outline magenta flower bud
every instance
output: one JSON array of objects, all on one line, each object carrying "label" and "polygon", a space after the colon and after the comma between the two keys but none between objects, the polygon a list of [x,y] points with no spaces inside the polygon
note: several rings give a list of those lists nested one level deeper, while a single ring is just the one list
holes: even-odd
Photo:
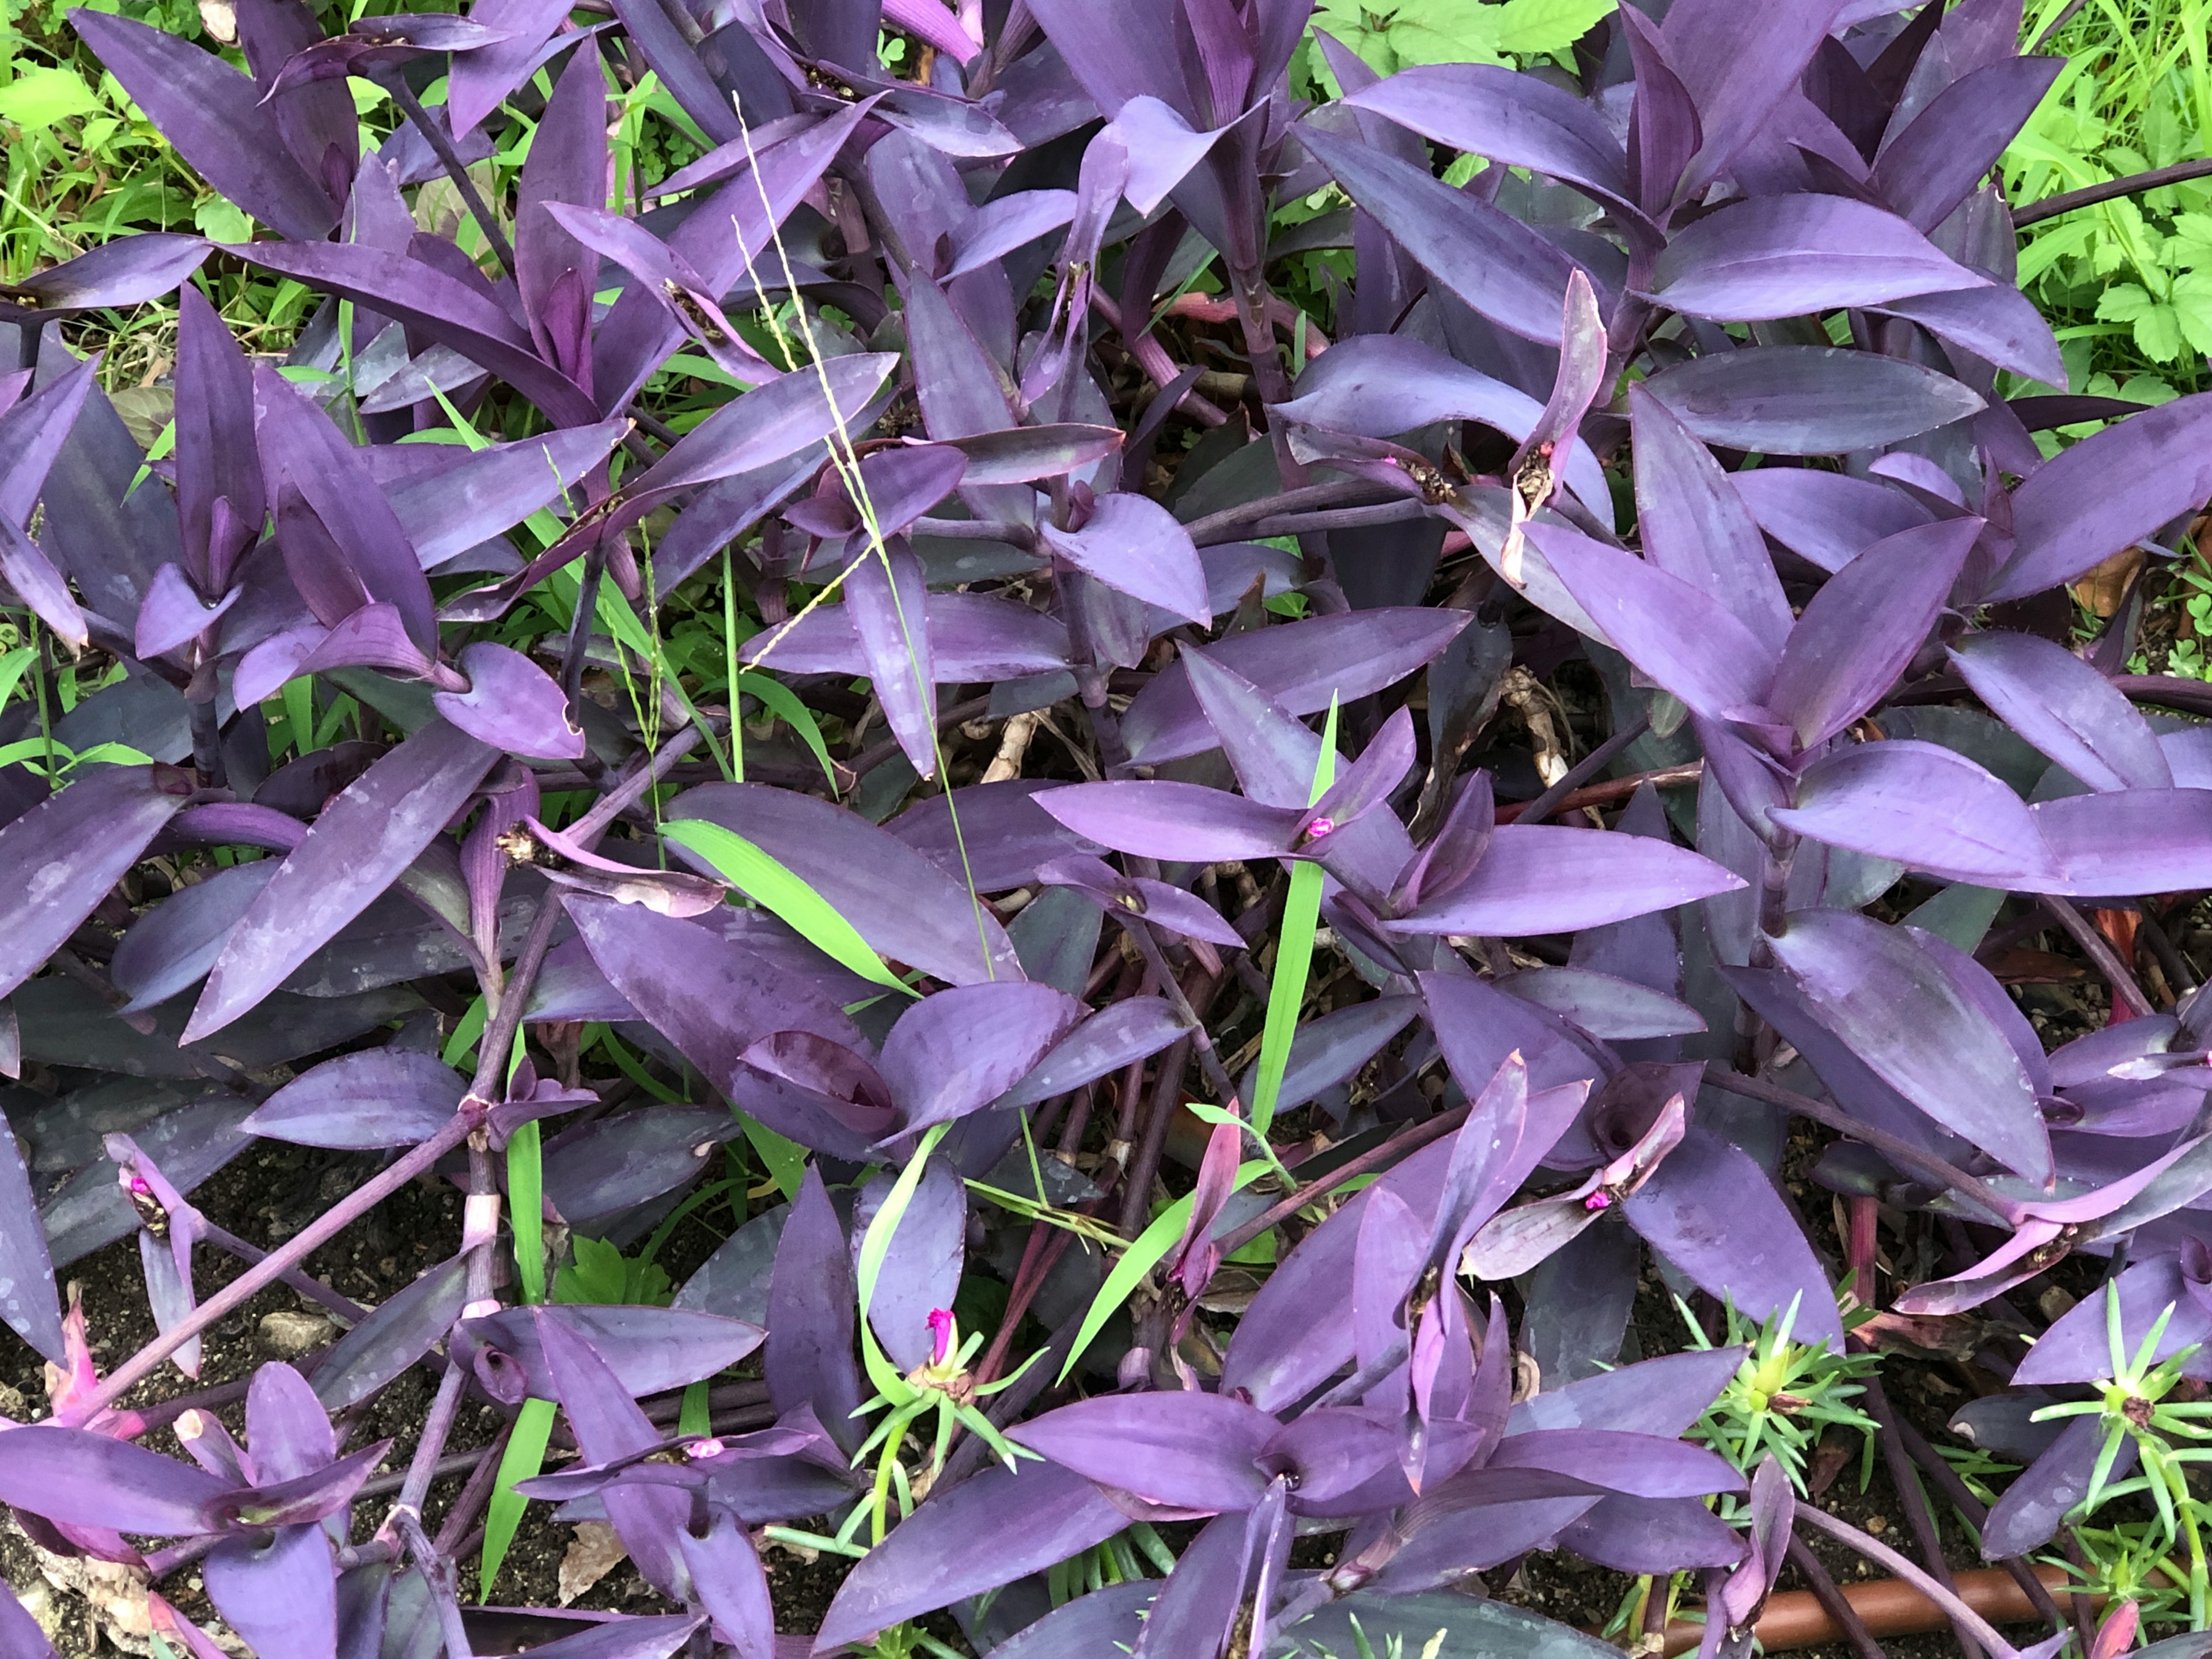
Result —
[{"label": "magenta flower bud", "polygon": [[941,1366],[945,1363],[951,1352],[956,1327],[955,1316],[949,1310],[937,1309],[929,1313],[927,1322],[933,1334],[933,1345],[931,1364],[934,1366]]},{"label": "magenta flower bud", "polygon": [[1583,1201],[1583,1206],[1587,1212],[1602,1212],[1609,1207],[1613,1200],[1609,1194],[1601,1188],[1590,1194]]},{"label": "magenta flower bud", "polygon": [[1334,833],[1337,826],[1334,820],[1325,816],[1319,816],[1310,820],[1306,829],[1306,836],[1310,840],[1316,840]]},{"label": "magenta flower bud", "polygon": [[721,1440],[715,1437],[707,1437],[694,1442],[686,1446],[685,1452],[688,1457],[696,1460],[719,1456],[724,1449]]}]

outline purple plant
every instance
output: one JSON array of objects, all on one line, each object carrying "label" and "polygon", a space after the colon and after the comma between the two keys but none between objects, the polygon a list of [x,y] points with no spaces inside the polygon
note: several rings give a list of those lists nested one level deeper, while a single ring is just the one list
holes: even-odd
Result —
[{"label": "purple plant", "polygon": [[[1705,1655],[1741,1655],[1804,1516],[1773,1460],[1741,1470],[1685,1439],[1744,1358],[1729,1346],[1618,1364],[1647,1245],[1670,1287],[1845,1343],[1840,1277],[1873,1302],[1876,1206],[1927,1222],[1927,1281],[1893,1300],[1939,1319],[2007,1295],[2071,1252],[2112,1258],[2112,1291],[2058,1322],[2013,1379],[2049,1393],[2172,1358],[2212,1334],[2212,1017],[2185,994],[2163,1012],[2076,901],[2100,913],[2212,886],[2212,710],[2201,685],[2128,673],[2142,590],[2076,648],[2064,589],[2116,552],[2177,550],[2212,492],[2212,397],[2154,408],[2034,392],[2066,380],[2049,329],[2014,288],[2007,204],[1983,181],[2061,66],[2017,52],[2020,1],[1624,4],[1576,51],[1572,76],[1468,64],[1382,77],[1282,0],[619,0],[364,18],[336,37],[299,0],[240,0],[244,68],[143,23],[73,14],[82,39],[257,240],[147,234],[95,249],[0,307],[0,575],[21,653],[0,660],[0,1060],[25,1084],[0,1143],[0,1320],[55,1365],[50,1419],[0,1431],[0,1495],[45,1548],[144,1566],[200,1567],[210,1599],[264,1659],[433,1653],[594,1658],[845,1651],[951,1607],[975,1649],[1012,1658],[1350,1651],[1352,1623],[1499,1656],[1591,1645],[1506,1603],[1431,1594],[1546,1548],[1705,1589]],[[479,1510],[511,1537],[518,1505],[611,1524],[672,1610],[581,1618],[465,1604],[459,1570]],[[272,1364],[245,1394],[245,1443],[216,1414],[238,1395],[133,1394],[278,1280],[349,1328],[299,1369]],[[190,1194],[260,1137],[361,1160],[362,1176],[303,1230],[264,1252],[211,1220]],[[547,1298],[548,1232],[652,1244],[733,1184],[731,1237],[659,1306]],[[2114,1024],[2046,1052],[1976,952],[2009,908],[2068,933],[2111,985]],[[466,1191],[459,1250],[372,1310],[304,1270],[416,1178]],[[173,443],[149,454],[69,336],[74,319],[178,295]],[[2039,1548],[2134,1445],[2101,1415],[2020,1432],[2036,1455],[1986,1517],[1993,1559]],[[135,1235],[159,1337],[97,1369],[56,1273]],[[264,273],[323,297],[283,368],[249,357],[202,289],[212,273]],[[609,93],[653,78],[699,151],[610,202]],[[756,1528],[858,1555],[817,1632],[779,1634]],[[1066,1565],[1137,1526],[1203,1522],[1164,1577],[1117,1583],[1058,1603]],[[1535,683],[1580,659],[1602,679],[1611,734],[1569,766]],[[436,1381],[403,1474],[361,1439],[368,1402],[417,1367]],[[1848,1202],[1839,1261],[1780,1176],[1791,1118],[1820,1130],[1813,1180]],[[782,1200],[749,1216],[744,1179],[716,1188],[717,1154],[758,1159]],[[404,121],[372,154],[347,79],[374,82]],[[489,1403],[508,1425],[490,1448],[449,1454],[463,1412]],[[1217,1297],[1227,1262],[1267,1239],[1256,1290]],[[483,195],[495,143],[529,148],[510,191]],[[1299,54],[1324,54],[1342,99],[1309,106]],[[165,1639],[205,1654],[213,1639],[155,1595]],[[447,183],[469,210],[462,240],[419,198]],[[1958,1624],[1996,1655],[2015,1650],[1928,1578]],[[1327,1569],[1292,1567],[1294,1534],[1333,1533]],[[50,1651],[0,1596],[0,1647]],[[1342,969],[1310,1009],[1316,927]],[[424,1504],[441,1474],[469,1474],[431,1534]],[[245,1269],[211,1294],[195,1285],[210,1249]]]}]

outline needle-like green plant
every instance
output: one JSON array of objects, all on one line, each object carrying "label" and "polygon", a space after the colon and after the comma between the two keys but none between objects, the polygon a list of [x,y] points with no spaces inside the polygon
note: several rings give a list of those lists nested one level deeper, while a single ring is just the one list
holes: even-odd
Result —
[{"label": "needle-like green plant", "polygon": [[[1869,1456],[1875,1423],[1850,1402],[1864,1391],[1859,1380],[1879,1369],[1877,1355],[1833,1352],[1824,1340],[1806,1345],[1790,1338],[1801,1304],[1795,1297],[1786,1309],[1755,1327],[1729,1303],[1725,1310],[1725,1345],[1747,1343],[1751,1350],[1727,1386],[1687,1437],[1700,1441],[1746,1472],[1770,1451],[1778,1457],[1799,1492],[1803,1492],[1807,1453],[1829,1426],[1859,1431]],[[1676,1299],[1694,1348],[1715,1347],[1686,1304]]]}]

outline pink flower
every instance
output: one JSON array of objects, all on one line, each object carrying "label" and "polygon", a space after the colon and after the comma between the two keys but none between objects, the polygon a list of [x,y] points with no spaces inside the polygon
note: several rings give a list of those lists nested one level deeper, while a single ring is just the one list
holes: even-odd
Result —
[{"label": "pink flower", "polygon": [[933,1334],[933,1346],[931,1363],[933,1366],[941,1366],[945,1363],[950,1354],[957,1326],[954,1315],[950,1310],[938,1309],[930,1312],[927,1322]]}]

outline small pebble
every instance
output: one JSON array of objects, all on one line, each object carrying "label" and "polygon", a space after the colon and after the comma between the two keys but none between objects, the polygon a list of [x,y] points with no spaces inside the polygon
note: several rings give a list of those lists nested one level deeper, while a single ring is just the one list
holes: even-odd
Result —
[{"label": "small pebble", "polygon": [[1877,1515],[1868,1517],[1866,1523],[1866,1529],[1869,1534],[1878,1536],[1886,1532],[1888,1522],[1885,1516]]},{"label": "small pebble", "polygon": [[280,1358],[295,1358],[327,1342],[336,1331],[334,1322],[320,1314],[293,1310],[281,1310],[270,1313],[260,1320],[258,1329],[260,1346],[266,1352]]}]

